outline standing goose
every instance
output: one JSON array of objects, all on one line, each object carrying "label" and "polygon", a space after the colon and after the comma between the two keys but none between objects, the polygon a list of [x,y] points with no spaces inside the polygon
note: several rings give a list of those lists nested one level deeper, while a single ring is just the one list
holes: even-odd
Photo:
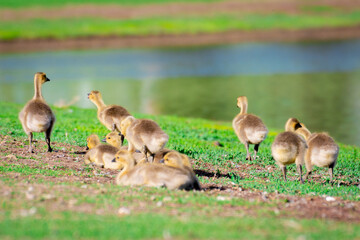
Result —
[{"label": "standing goose", "polygon": [[237,105],[241,110],[239,114],[234,118],[232,124],[233,128],[241,143],[245,145],[247,153],[246,160],[252,160],[251,156],[249,152],[249,144],[254,144],[254,155],[253,159],[255,159],[259,148],[260,143],[265,140],[266,136],[267,136],[268,130],[265,125],[260,118],[252,114],[248,114],[247,111],[248,105],[248,101],[246,96],[241,96],[237,98]]},{"label": "standing goose", "polygon": [[305,164],[307,171],[305,177],[306,180],[312,172],[313,165],[320,167],[329,167],[330,182],[333,178],[333,170],[336,164],[337,159],[339,151],[339,146],[335,142],[332,137],[325,133],[312,133],[308,130],[304,124],[295,119],[294,122],[301,126],[297,128],[292,127],[291,130],[303,136],[307,142],[308,148],[305,155]]},{"label": "standing goose", "polygon": [[23,128],[25,132],[29,138],[29,152],[33,152],[32,144],[33,136],[33,132],[45,132],[46,141],[48,148],[48,152],[52,152],[50,137],[53,127],[55,121],[55,117],[51,109],[45,101],[42,95],[41,88],[42,84],[46,82],[50,81],[47,77],[45,73],[41,72],[37,72],[34,77],[34,83],[35,93],[33,98],[27,103],[19,114],[19,118],[21,122]]},{"label": "standing goose", "polygon": [[[101,93],[98,91],[91,91],[88,95],[88,97],[96,106],[98,110],[97,112],[97,116],[100,122],[111,131],[115,131],[121,132],[120,129],[120,125],[122,120],[128,116],[130,116],[130,113],[124,108],[120,106],[116,105],[108,105],[107,107],[103,101]],[[121,136],[121,144],[123,144],[124,136]]]},{"label": "standing goose", "polygon": [[277,163],[281,169],[283,173],[284,180],[287,181],[286,174],[286,166],[296,162],[297,170],[300,176],[300,182],[303,183],[302,174],[302,166],[304,163],[304,157],[307,145],[303,138],[297,134],[293,132],[291,132],[291,128],[297,128],[300,126],[294,122],[294,118],[290,118],[286,123],[285,128],[286,131],[281,133],[277,135],[271,147],[272,155]]}]

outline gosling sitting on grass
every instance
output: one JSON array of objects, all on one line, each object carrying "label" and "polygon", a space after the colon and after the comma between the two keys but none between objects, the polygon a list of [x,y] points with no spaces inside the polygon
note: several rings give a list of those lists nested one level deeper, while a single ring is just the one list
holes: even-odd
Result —
[{"label": "gosling sitting on grass", "polygon": [[200,186],[197,185],[197,179],[194,179],[190,172],[184,169],[183,165],[181,160],[175,159],[170,159],[164,160],[165,164],[150,163],[146,163],[135,166],[135,162],[132,156],[128,151],[124,150],[120,150],[116,155],[114,161],[124,166],[123,170],[120,172],[116,178],[116,182],[118,185],[135,186],[161,187],[165,187],[171,190],[178,189],[182,189],[187,190],[196,189]]},{"label": "gosling sitting on grass", "polygon": [[285,131],[277,135],[271,147],[272,155],[277,163],[280,167],[283,173],[284,180],[287,181],[286,172],[286,166],[290,164],[295,163],[296,164],[299,175],[300,182],[303,183],[302,174],[302,166],[304,163],[304,157],[307,146],[303,138],[297,134],[291,131],[292,128],[296,129],[300,127],[292,117],[286,123],[285,127]]},{"label": "gosling sitting on grass", "polygon": [[165,165],[169,166],[178,167],[171,164],[176,163],[177,163],[180,161],[182,162],[182,166],[184,170],[189,172],[193,179],[193,185],[194,189],[199,190],[201,190],[200,184],[196,175],[192,168],[189,157],[187,155],[179,153],[179,152],[172,150],[165,154],[162,162],[164,162]]},{"label": "gosling sitting on grass", "polygon": [[[252,114],[248,114],[247,111],[248,105],[248,101],[246,96],[241,96],[237,98],[237,105],[241,110],[239,114],[233,119],[232,125],[234,130],[240,141],[240,142],[244,144],[247,152],[246,160],[250,160],[255,159],[259,148],[260,143],[265,140],[266,136],[267,136],[268,130],[265,125],[260,118]],[[249,144],[254,144],[254,156],[252,159],[249,151]]]},{"label": "gosling sitting on grass", "polygon": [[50,81],[47,77],[45,73],[39,72],[34,75],[34,83],[35,93],[33,99],[28,102],[27,103],[19,114],[19,118],[21,122],[23,128],[25,132],[29,138],[29,152],[33,153],[32,143],[33,139],[33,132],[45,132],[46,141],[48,148],[48,152],[52,152],[50,136],[55,122],[55,117],[51,109],[45,101],[42,95],[41,88],[42,84],[46,82]]},{"label": "gosling sitting on grass", "polygon": [[143,153],[144,156],[147,162],[148,160],[148,155],[152,156],[152,162],[154,161],[154,157],[156,153],[163,149],[169,138],[167,134],[161,129],[157,123],[151,120],[145,119],[136,119],[131,116],[127,116],[121,123],[121,132],[125,137],[128,141],[129,145],[128,151],[133,153],[137,150]]},{"label": "gosling sitting on grass", "polygon": [[306,180],[312,172],[313,165],[320,167],[328,167],[329,171],[330,181],[332,181],[333,177],[333,171],[336,164],[339,151],[339,147],[331,137],[326,133],[312,133],[308,130],[304,124],[295,119],[294,121],[301,126],[295,129],[294,126],[291,130],[303,136],[307,142],[308,147],[306,151],[305,158],[305,164],[307,171],[305,177]]},{"label": "gosling sitting on grass", "polygon": [[110,169],[121,169],[123,165],[116,163],[112,162],[116,153],[119,151],[119,148],[115,147],[111,145],[103,144],[100,143],[100,140],[98,136],[94,134],[91,134],[87,139],[87,147],[89,150],[84,157],[84,160],[85,164],[91,164],[100,167]]},{"label": "gosling sitting on grass", "polygon": [[[103,101],[101,93],[98,91],[91,91],[88,95],[88,99],[89,99],[96,105],[98,110],[97,112],[97,116],[100,122],[111,131],[116,131],[120,132],[120,125],[123,119],[130,115],[128,111],[124,108],[120,106],[116,105],[108,105],[107,107]],[[122,135],[121,138],[121,144],[123,144],[124,137]]]}]

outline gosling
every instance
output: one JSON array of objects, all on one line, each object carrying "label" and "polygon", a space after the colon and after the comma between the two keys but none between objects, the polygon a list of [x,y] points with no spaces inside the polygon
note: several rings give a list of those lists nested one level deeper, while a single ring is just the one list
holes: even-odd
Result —
[{"label": "gosling", "polygon": [[128,152],[134,152],[138,150],[143,153],[146,161],[148,162],[148,153],[152,158],[152,162],[154,161],[154,157],[156,153],[163,149],[167,142],[169,137],[159,126],[156,122],[146,119],[136,119],[131,116],[127,116],[121,123],[121,131],[122,133],[128,141],[129,145]]},{"label": "gosling", "polygon": [[[89,99],[96,105],[98,110],[97,112],[97,116],[100,122],[111,131],[116,131],[121,132],[120,129],[120,125],[122,120],[128,116],[130,116],[129,112],[124,108],[120,106],[116,105],[108,105],[107,107],[103,101],[101,93],[98,91],[91,91],[88,95],[88,99]],[[124,138],[124,136],[121,136],[121,144],[123,144]]]},{"label": "gosling", "polygon": [[42,84],[51,80],[47,77],[45,73],[41,72],[37,72],[34,77],[34,83],[35,93],[33,99],[27,102],[27,103],[24,107],[19,114],[19,118],[21,122],[23,128],[25,132],[29,138],[29,152],[33,153],[32,143],[33,139],[33,132],[45,132],[46,141],[48,148],[48,152],[52,152],[50,136],[55,122],[55,116],[49,106],[45,101],[42,95],[41,88]]},{"label": "gosling", "polygon": [[[123,149],[124,150],[128,150],[128,147],[126,146],[122,146],[120,133],[115,132],[111,132],[106,135],[106,136],[102,141],[107,143],[115,147],[119,150]],[[133,152],[135,153],[132,153],[137,165],[138,164],[145,162],[145,160],[142,154],[143,153]]]},{"label": "gosling", "polygon": [[289,131],[293,123],[293,118],[289,118],[285,126],[286,131],[281,133],[277,135],[271,147],[272,155],[276,162],[282,170],[283,176],[285,181],[287,180],[286,173],[286,166],[290,164],[295,163],[300,177],[300,182],[303,183],[302,174],[302,166],[304,163],[304,157],[307,146],[305,140],[297,134],[293,132]]},{"label": "gosling", "polygon": [[333,171],[336,164],[339,151],[339,146],[335,142],[333,138],[326,133],[312,133],[308,130],[304,124],[295,119],[300,127],[296,128],[292,128],[292,130],[299,134],[303,136],[307,142],[308,148],[305,155],[305,164],[307,171],[305,177],[306,181],[312,172],[313,165],[320,167],[328,167],[329,171],[330,181],[334,180],[333,179]]},{"label": "gosling", "polygon": [[254,144],[254,155],[253,159],[255,159],[261,142],[264,141],[268,133],[268,129],[267,128],[260,118],[252,114],[248,114],[247,111],[248,105],[248,101],[246,96],[241,96],[237,98],[237,105],[241,110],[239,114],[233,119],[232,125],[234,130],[240,141],[240,142],[244,144],[247,152],[246,160],[252,160],[251,156],[249,152],[249,144]]},{"label": "gosling", "polygon": [[135,166],[135,162],[132,156],[128,151],[124,150],[120,150],[116,155],[114,161],[119,163],[124,166],[123,170],[120,172],[116,178],[116,182],[118,185],[135,186],[161,187],[165,187],[171,190],[178,189],[190,190],[195,188],[194,184],[194,180],[190,173],[183,169],[182,161],[177,160],[173,159],[174,163],[167,163],[173,166],[168,166],[163,164],[151,163],[146,163],[139,165]]},{"label": "gosling", "polygon": [[[184,170],[189,172],[193,180],[193,188],[197,190],[201,190],[200,184],[198,178],[197,178],[195,173],[192,168],[189,157],[187,155],[179,153],[179,152],[172,150],[165,154],[163,159],[162,162],[164,162],[165,165],[175,167],[179,167],[178,161],[182,163],[182,166],[181,166]],[[175,163],[176,165],[173,164]]]},{"label": "gosling", "polygon": [[100,167],[110,169],[121,169],[122,165],[111,161],[114,159],[115,155],[119,150],[118,148],[111,145],[103,144],[102,145],[98,136],[94,134],[91,134],[87,139],[87,147],[89,150],[84,157],[84,160],[85,164],[91,164]]}]

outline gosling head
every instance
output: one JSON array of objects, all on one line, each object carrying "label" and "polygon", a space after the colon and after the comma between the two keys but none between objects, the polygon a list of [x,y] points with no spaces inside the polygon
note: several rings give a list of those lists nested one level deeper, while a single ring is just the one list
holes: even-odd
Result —
[{"label": "gosling head", "polygon": [[100,140],[98,136],[95,134],[90,135],[87,139],[87,150],[91,149],[95,147],[100,144]]},{"label": "gosling head", "polygon": [[38,83],[42,84],[51,80],[49,78],[48,79],[45,73],[41,72],[37,72],[34,77],[34,81]]},{"label": "gosling head", "polygon": [[131,160],[131,156],[130,158],[129,153],[127,150],[120,150],[115,154],[115,158],[111,161],[114,163],[116,163],[126,166],[124,165],[129,165],[129,161]]},{"label": "gosling head", "polygon": [[162,160],[161,160],[165,165],[177,168],[184,168],[183,159],[180,153],[176,152],[168,152],[170,153],[165,154]]},{"label": "gosling head", "polygon": [[105,139],[103,139],[103,142],[106,142],[111,145],[117,147],[117,146],[121,146],[121,134],[117,132],[111,132],[106,135]]},{"label": "gosling head", "polygon": [[285,126],[285,131],[291,131],[293,132],[300,128],[302,128],[302,124],[295,118],[289,118],[286,123]]},{"label": "gosling head", "polygon": [[126,132],[128,128],[135,120],[136,119],[132,116],[129,116],[127,117],[121,122],[120,127],[121,133],[125,136],[126,136]]},{"label": "gosling head", "polygon": [[93,90],[95,91],[90,91],[92,92],[88,93],[88,99],[94,102],[95,101],[102,98],[102,96],[100,92],[96,90]]}]

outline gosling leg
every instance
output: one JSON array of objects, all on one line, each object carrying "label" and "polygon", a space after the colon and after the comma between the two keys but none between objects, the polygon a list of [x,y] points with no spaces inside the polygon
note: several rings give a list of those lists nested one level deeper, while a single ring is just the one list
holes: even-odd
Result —
[{"label": "gosling leg", "polygon": [[29,151],[30,153],[34,153],[32,146],[33,137],[33,133],[31,131],[28,135],[29,139]]},{"label": "gosling leg", "polygon": [[297,169],[299,176],[300,181],[303,185],[304,182],[302,178],[302,166],[300,163],[298,166],[297,164]]},{"label": "gosling leg", "polygon": [[282,166],[281,168],[283,175],[285,183],[287,181],[286,174],[286,166]]},{"label": "gosling leg", "polygon": [[52,152],[53,151],[51,147],[51,142],[50,138],[51,132],[51,128],[50,128],[45,132],[46,142],[48,146],[48,152]]},{"label": "gosling leg", "polygon": [[330,182],[334,181],[333,180],[333,173],[334,165],[336,164],[331,164],[329,167]]},{"label": "gosling leg", "polygon": [[147,162],[149,162],[147,154],[148,153],[147,148],[144,144],[143,149],[143,153],[145,156],[146,163]]},{"label": "gosling leg", "polygon": [[256,160],[257,153],[259,148],[260,142],[259,144],[255,144],[254,147],[254,158],[252,159]]},{"label": "gosling leg", "polygon": [[247,141],[245,144],[246,151],[247,153],[246,160],[252,160],[251,157],[250,153],[249,152],[249,144]]}]

